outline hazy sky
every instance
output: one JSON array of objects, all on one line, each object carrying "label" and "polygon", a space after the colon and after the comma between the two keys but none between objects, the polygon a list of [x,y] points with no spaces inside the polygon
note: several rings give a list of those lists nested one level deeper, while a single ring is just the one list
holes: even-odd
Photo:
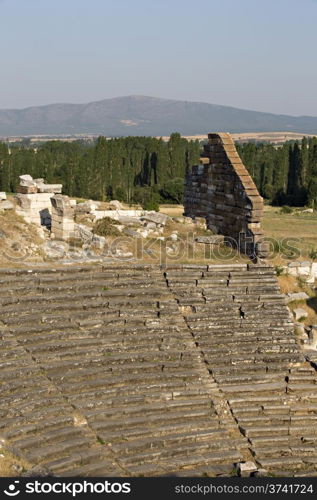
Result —
[{"label": "hazy sky", "polygon": [[0,108],[17,108],[59,102],[87,102],[112,97],[135,94],[186,100],[202,101],[276,113],[317,116],[317,0],[0,0],[0,37],[1,45]]}]

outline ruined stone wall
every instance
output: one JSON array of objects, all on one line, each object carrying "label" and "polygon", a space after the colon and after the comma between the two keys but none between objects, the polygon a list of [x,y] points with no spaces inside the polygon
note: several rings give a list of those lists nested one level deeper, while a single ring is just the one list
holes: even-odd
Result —
[{"label": "ruined stone wall", "polygon": [[51,198],[57,193],[62,193],[62,184],[45,184],[44,179],[34,179],[29,175],[20,175],[20,184],[18,187],[18,193],[15,198],[17,203],[16,212],[20,215],[29,223],[33,223],[50,227],[51,223]]},{"label": "ruined stone wall", "polygon": [[204,147],[204,152],[201,159],[202,165],[192,166],[192,171],[188,173],[186,178],[184,200],[185,215],[193,218],[202,217],[206,218],[207,227],[218,234],[223,234],[228,241],[235,241],[240,251],[248,255],[264,257],[267,250],[263,241],[263,232],[261,228],[261,218],[263,211],[263,200],[237,152],[230,134],[224,133],[210,133],[208,137],[208,143]]}]

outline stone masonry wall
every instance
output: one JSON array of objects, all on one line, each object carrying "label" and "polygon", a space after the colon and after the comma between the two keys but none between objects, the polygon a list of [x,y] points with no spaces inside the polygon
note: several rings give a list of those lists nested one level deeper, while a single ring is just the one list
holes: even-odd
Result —
[{"label": "stone masonry wall", "polygon": [[230,134],[224,133],[209,133],[208,137],[209,141],[204,147],[204,152],[201,159],[202,164],[193,166],[192,171],[187,174],[185,186],[184,203],[185,215],[193,218],[202,217],[206,218],[207,227],[218,234],[223,234],[228,242],[235,243],[241,252],[254,257],[265,257],[266,249],[261,228],[261,219],[263,211],[263,200],[237,152]]}]

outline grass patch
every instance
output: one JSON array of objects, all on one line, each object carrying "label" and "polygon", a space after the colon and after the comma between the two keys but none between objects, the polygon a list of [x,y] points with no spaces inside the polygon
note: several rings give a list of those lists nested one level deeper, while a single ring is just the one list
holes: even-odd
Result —
[{"label": "grass patch", "polygon": [[114,226],[121,224],[117,221],[109,217],[105,217],[97,221],[93,227],[93,233],[97,235],[106,237],[109,236],[119,236],[121,235],[120,231]]},{"label": "grass patch", "polygon": [[30,463],[23,459],[17,457],[7,450],[1,449],[0,452],[0,477],[7,477],[18,476],[22,473],[30,469],[32,466]]}]

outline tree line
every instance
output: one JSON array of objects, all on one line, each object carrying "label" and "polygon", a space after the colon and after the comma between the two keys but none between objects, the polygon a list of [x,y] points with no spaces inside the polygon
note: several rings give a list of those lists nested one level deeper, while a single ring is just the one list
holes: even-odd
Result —
[{"label": "tree line", "polygon": [[129,203],[139,203],[146,208],[156,207],[161,200],[177,203],[181,203],[182,199],[185,171],[192,165],[197,163],[200,155],[200,146],[198,141],[187,141],[177,133],[173,133],[167,142],[152,137],[132,137],[109,139],[100,136],[93,145],[77,142],[48,141],[36,149],[24,146],[11,147],[10,154],[8,148],[4,143],[0,144],[0,190],[10,192],[16,192],[19,182],[19,175],[30,174],[34,178],[44,178],[47,183],[62,183],[64,193],[70,196],[99,200],[116,199]]},{"label": "tree line", "polygon": [[[77,142],[49,141],[35,148],[25,144],[9,147],[5,144],[0,142],[0,191],[16,192],[19,182],[19,175],[30,174],[34,178],[43,178],[49,183],[63,183],[63,193],[73,197],[99,200],[116,199],[130,204],[139,203],[146,208],[153,209],[161,202],[182,203],[185,173],[193,165],[198,163],[201,150],[201,146],[198,141],[189,141],[183,138],[177,133],[172,133],[168,141],[149,137],[131,137],[112,139],[100,137],[92,144]],[[304,137],[301,142],[289,142],[277,147],[271,144],[253,143],[236,144],[241,158],[256,184],[261,195],[269,202],[276,205],[305,206],[317,207],[317,137],[308,139]]]},{"label": "tree line", "polygon": [[246,143],[237,145],[238,153],[253,179],[260,193],[263,197],[274,205],[305,206],[317,207],[317,137],[308,138],[304,137],[302,141],[288,142],[278,147],[268,144],[264,144]]}]

